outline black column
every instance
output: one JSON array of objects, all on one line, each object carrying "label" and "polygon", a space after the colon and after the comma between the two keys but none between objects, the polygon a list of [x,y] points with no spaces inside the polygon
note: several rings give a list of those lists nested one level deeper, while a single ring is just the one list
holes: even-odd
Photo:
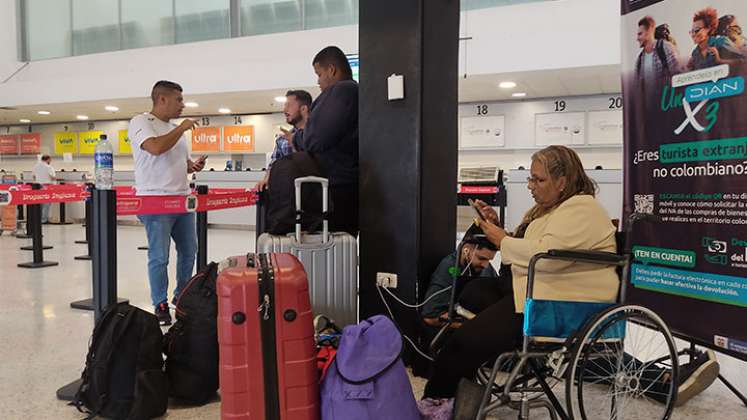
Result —
[{"label": "black column", "polygon": [[[392,291],[409,303],[421,302],[431,274],[442,258],[455,249],[457,149],[457,109],[459,0],[362,0],[360,4],[360,168],[360,180],[360,294],[361,318],[386,311],[375,288],[376,272],[390,272],[398,275],[398,287]],[[398,323],[405,333],[416,339],[420,323],[417,312],[390,301]],[[392,101],[387,100],[387,77],[394,73],[404,75],[405,100]]]}]

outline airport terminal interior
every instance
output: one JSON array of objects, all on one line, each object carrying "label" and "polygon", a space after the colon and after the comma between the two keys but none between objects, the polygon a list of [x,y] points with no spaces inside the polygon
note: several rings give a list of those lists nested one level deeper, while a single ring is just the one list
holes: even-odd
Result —
[{"label": "airport terminal interior", "polygon": [[[92,395],[93,331],[124,298],[165,335],[189,309],[184,301],[206,302],[211,295],[176,294],[177,278],[190,278],[216,261],[212,294],[212,345],[219,354],[220,390],[197,404],[171,396],[157,415],[111,413],[112,418],[227,419],[667,419],[747,419],[747,225],[746,198],[747,126],[743,76],[747,76],[747,42],[736,19],[747,19],[745,0],[6,0],[0,4],[0,419],[76,419],[108,413],[82,396]],[[525,303],[526,282],[535,272],[518,255],[565,246],[562,238],[588,231],[600,216],[605,238],[573,241],[563,250],[608,252],[538,267],[536,292],[561,297],[575,272],[593,276],[573,302],[600,306],[574,327],[547,340],[530,340],[543,355],[523,366],[512,362],[495,371],[505,380],[513,370],[528,380],[507,386],[487,377],[501,351],[485,354],[494,337],[511,330],[517,356],[530,329],[528,317],[544,300],[527,300],[523,316],[512,309]],[[489,272],[509,285],[510,321],[484,322],[490,313],[461,307],[456,285],[432,295],[441,268],[445,282],[476,282]],[[324,177],[332,207],[298,212],[294,200],[327,197],[308,187],[294,196],[294,177]],[[374,365],[386,347],[395,359],[362,381],[348,380],[338,367]],[[595,186],[594,215],[566,208],[580,199],[565,193],[585,181]],[[297,278],[310,310],[274,310]],[[316,350],[339,342],[338,357],[319,379]],[[582,376],[599,354],[610,362],[609,382]],[[612,297],[587,298],[607,274],[616,275]],[[342,347],[368,332],[370,341],[359,361]],[[173,393],[174,383],[157,392],[129,384],[129,402],[151,392]],[[538,228],[560,212],[568,212],[552,232],[539,237]],[[369,397],[341,397],[344,387],[368,385]],[[321,313],[346,328],[340,333],[310,320]],[[254,290],[227,287],[253,274]],[[464,339],[482,317],[481,338]],[[306,363],[280,359],[314,351]],[[556,326],[575,317],[545,314]],[[301,371],[314,373],[306,389],[300,384]],[[300,260],[258,256],[292,252]],[[425,315],[433,301],[446,305],[434,315]],[[471,403],[459,377],[474,385]],[[552,166],[546,160],[564,153],[568,160]],[[130,350],[114,345],[109,361]],[[482,369],[463,367],[482,356]],[[628,331],[616,335],[610,323]]]}]

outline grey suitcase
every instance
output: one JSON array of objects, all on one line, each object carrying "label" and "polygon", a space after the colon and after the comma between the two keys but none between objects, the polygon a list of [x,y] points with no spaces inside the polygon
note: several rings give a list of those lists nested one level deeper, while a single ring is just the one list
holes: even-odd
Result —
[{"label": "grey suitcase", "polygon": [[316,177],[303,177],[295,180],[295,190],[296,208],[301,210],[301,185],[305,183],[321,183],[324,217],[322,234],[308,234],[301,231],[300,218],[297,216],[296,232],[283,236],[264,233],[257,239],[257,253],[280,252],[288,252],[298,257],[305,269],[308,277],[313,314],[324,314],[336,322],[340,327],[358,322],[358,251],[356,238],[345,232],[328,233],[328,179]]}]

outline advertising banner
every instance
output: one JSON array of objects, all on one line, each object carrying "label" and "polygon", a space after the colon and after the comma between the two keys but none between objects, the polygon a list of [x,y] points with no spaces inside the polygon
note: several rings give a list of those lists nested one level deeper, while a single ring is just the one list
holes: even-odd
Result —
[{"label": "advertising banner", "polygon": [[233,153],[250,153],[254,151],[254,127],[250,125],[248,126],[227,126],[223,127],[223,151]]},{"label": "advertising banner", "polygon": [[128,130],[118,130],[118,142],[119,150],[118,148],[120,154],[128,154],[132,153],[131,143],[128,134]]},{"label": "advertising banner", "polygon": [[95,151],[95,148],[98,143],[100,136],[105,132],[98,130],[91,131],[85,131],[79,133],[79,151],[81,155],[93,155]]},{"label": "advertising banner", "polygon": [[20,149],[19,146],[19,139],[18,135],[0,135],[0,154],[10,154],[17,155]]},{"label": "advertising banner", "polygon": [[220,127],[197,127],[192,130],[192,152],[220,152],[221,138],[221,131]]},{"label": "advertising banner", "polygon": [[635,212],[656,215],[662,220],[655,222],[640,222],[633,226],[634,263],[631,269],[627,301],[645,305],[661,315],[676,333],[747,359],[747,257],[747,117],[747,97],[744,92],[747,73],[747,42],[740,26],[740,19],[747,19],[747,3],[743,0],[622,0],[622,33],[625,146],[624,158],[625,180],[624,212],[626,217]]},{"label": "advertising banner", "polygon": [[41,150],[41,137],[40,133],[27,133],[20,135],[20,148],[22,154],[39,154]]},{"label": "advertising banner", "polygon": [[67,153],[77,153],[78,133],[76,132],[58,132],[54,134],[54,153],[61,156]]}]

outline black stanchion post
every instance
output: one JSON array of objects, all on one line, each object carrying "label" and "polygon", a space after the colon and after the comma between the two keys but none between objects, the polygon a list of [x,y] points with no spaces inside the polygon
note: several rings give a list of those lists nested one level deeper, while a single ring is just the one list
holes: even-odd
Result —
[{"label": "black stanchion post", "polygon": [[[93,224],[92,236],[93,248],[93,299],[94,321],[98,322],[105,311],[112,305],[118,303],[116,285],[117,281],[116,218],[116,190],[98,190],[94,189],[92,198],[93,212],[92,220]],[[58,399],[68,401],[73,400],[81,384],[81,380],[79,379],[58,389],[56,394]]]},{"label": "black stanchion post", "polygon": [[[33,261],[26,263],[20,263],[16,266],[23,268],[39,268],[53,266],[57,266],[59,262],[47,261],[43,260],[42,226],[41,223],[41,204],[32,204],[29,208],[28,222],[26,222],[32,226],[32,247],[29,248],[33,251]],[[41,184],[33,184],[32,189],[37,190],[41,189]],[[23,247],[20,249],[27,249],[30,247]]]},{"label": "black stanchion post", "polygon": [[[87,254],[79,256],[74,257],[74,259],[79,260],[91,260],[92,252],[92,241],[91,237],[92,223],[92,197],[89,196],[85,202],[85,240],[81,241],[75,241],[76,243],[87,244]],[[92,184],[87,184],[87,189],[90,195],[94,189]]]},{"label": "black stanchion post", "polygon": [[[197,256],[197,272],[201,272],[207,265],[208,216],[208,212],[204,211],[196,213],[196,228],[198,245]],[[208,186],[204,185],[199,185],[196,192],[200,195],[204,195],[208,194]]]},{"label": "black stanchion post", "polygon": [[[116,297],[116,199],[102,198],[97,202],[95,198],[105,192],[116,197],[116,190],[97,190],[90,184],[91,198],[87,203],[90,207],[89,218],[87,222],[88,250],[88,255],[74,258],[82,261],[86,259],[93,261],[93,299],[87,299],[71,302],[70,307],[75,309],[96,311],[96,296],[110,293]],[[103,267],[105,274],[112,270],[114,271],[114,291],[107,285],[102,286],[101,273],[102,267],[101,263],[97,266],[97,255],[101,259],[107,260],[114,259],[103,264],[109,264]],[[113,298],[118,303],[129,303],[128,298]],[[110,248],[105,250],[106,254],[102,256],[102,245]],[[105,221],[97,221],[101,217],[105,217]],[[101,200],[112,200],[113,204]],[[107,282],[112,281],[108,277],[104,277]],[[108,232],[100,231],[107,228]],[[103,211],[98,206],[104,206]],[[102,216],[102,211],[106,213]]]},{"label": "black stanchion post", "polygon": [[116,224],[117,220],[116,203],[116,190],[101,190],[93,189],[93,205],[94,211],[93,228],[93,286],[94,318],[97,322],[106,309],[117,302],[117,292],[116,288],[117,278],[117,256],[116,243],[117,237]]},{"label": "black stanchion post", "polygon": [[[77,244],[89,244],[91,240],[91,233],[90,235],[91,227],[91,207],[92,199],[90,198],[85,201],[85,219],[84,223],[85,233],[85,240],[78,240],[74,242]],[[91,191],[92,187],[89,187],[89,191]]]},{"label": "black stanchion post", "polygon": [[257,240],[265,232],[266,226],[266,219],[267,199],[268,195],[266,191],[257,191],[257,202],[255,206],[256,215],[255,230],[255,235]]}]

